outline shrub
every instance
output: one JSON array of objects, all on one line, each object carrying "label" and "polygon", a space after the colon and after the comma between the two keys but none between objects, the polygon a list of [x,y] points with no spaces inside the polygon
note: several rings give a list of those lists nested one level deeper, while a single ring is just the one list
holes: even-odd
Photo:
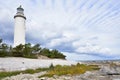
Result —
[{"label": "shrub", "polygon": [[49,69],[54,69],[54,66],[51,62],[51,66],[50,64]]},{"label": "shrub", "polygon": [[46,48],[43,48],[43,50],[40,46],[40,44],[36,44],[33,46],[32,47],[30,43],[23,45],[21,44],[13,48],[11,47],[13,46],[10,46],[6,45],[8,44],[2,43],[2,39],[0,39],[0,57],[4,57],[8,56],[13,57],[11,56],[18,57],[33,58],[37,58],[37,56],[41,55],[46,56],[50,58],[56,58],[65,59],[66,56],[62,54],[62,53],[55,49],[54,50],[50,50]]},{"label": "shrub", "polygon": [[37,55],[33,54],[28,54],[30,55],[25,55],[22,57],[26,58],[37,59],[38,58]]},{"label": "shrub", "polygon": [[6,57],[7,55],[5,52],[1,51],[0,52],[0,57]]},{"label": "shrub", "polygon": [[54,66],[54,69],[50,69],[47,73],[41,76],[38,77],[47,77],[45,76],[50,77],[52,77],[54,75],[58,75],[59,76],[68,74],[73,75],[82,74],[86,72],[87,71],[95,70],[99,70],[98,66],[97,65],[93,66],[89,65],[81,64],[78,63],[78,64],[70,66],[64,66],[58,65]]},{"label": "shrub", "polygon": [[50,51],[49,49],[45,48],[41,49],[41,50],[39,54],[45,56],[46,56],[50,58],[54,58],[65,59],[66,56],[61,53],[57,50],[54,50]]}]

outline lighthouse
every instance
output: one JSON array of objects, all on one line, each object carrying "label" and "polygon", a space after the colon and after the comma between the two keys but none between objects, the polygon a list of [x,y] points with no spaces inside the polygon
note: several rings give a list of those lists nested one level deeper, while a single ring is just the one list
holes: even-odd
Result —
[{"label": "lighthouse", "polygon": [[17,8],[17,12],[15,16],[14,17],[15,21],[14,30],[14,47],[16,47],[18,45],[23,44],[24,46],[25,42],[25,23],[26,17],[24,15],[24,10],[21,6],[21,5]]}]

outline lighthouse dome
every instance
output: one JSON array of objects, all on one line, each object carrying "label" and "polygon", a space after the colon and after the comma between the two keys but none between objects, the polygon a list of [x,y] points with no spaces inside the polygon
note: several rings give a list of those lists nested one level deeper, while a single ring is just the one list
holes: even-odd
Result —
[{"label": "lighthouse dome", "polygon": [[24,11],[24,10],[21,6],[21,4],[17,9],[17,13],[23,14],[25,13],[23,13]]},{"label": "lighthouse dome", "polygon": [[25,20],[26,18],[24,15],[24,10],[21,5],[17,8],[17,12],[15,16],[14,17],[14,18],[19,17],[23,17]]}]

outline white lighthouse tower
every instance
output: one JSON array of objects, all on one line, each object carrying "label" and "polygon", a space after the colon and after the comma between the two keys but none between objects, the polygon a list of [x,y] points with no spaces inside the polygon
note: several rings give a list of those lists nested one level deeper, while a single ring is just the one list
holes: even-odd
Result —
[{"label": "white lighthouse tower", "polygon": [[17,12],[15,16],[14,17],[15,21],[14,32],[14,47],[18,45],[23,44],[24,46],[25,42],[25,23],[26,17],[24,15],[24,10],[21,6],[21,5],[17,8]]}]

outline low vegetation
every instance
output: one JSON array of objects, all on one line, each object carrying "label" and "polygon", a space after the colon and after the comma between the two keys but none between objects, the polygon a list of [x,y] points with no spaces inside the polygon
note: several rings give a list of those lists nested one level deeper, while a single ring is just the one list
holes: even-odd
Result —
[{"label": "low vegetation", "polygon": [[20,71],[6,72],[0,72],[0,79],[4,78],[5,77],[10,77],[11,76],[21,74],[19,73],[26,74],[26,73],[31,74],[38,73],[42,71],[47,71],[46,74],[45,74],[41,76],[39,76],[39,78],[44,77],[52,77],[54,75],[59,75],[57,76],[66,75],[68,74],[73,75],[82,74],[86,72],[86,71],[99,70],[99,67],[96,65],[89,65],[81,64],[77,63],[79,64],[69,66],[65,66],[67,65],[63,66],[59,65],[53,66],[53,64],[50,65],[49,68],[44,68],[32,69],[28,69],[24,71]]},{"label": "low vegetation", "polygon": [[56,58],[65,59],[66,56],[62,54],[62,53],[55,49],[56,50],[52,50],[50,51],[49,49],[45,48],[43,48],[40,52],[39,54],[45,56],[47,56],[49,58]]},{"label": "low vegetation", "polygon": [[19,71],[7,72],[0,72],[0,80],[3,78],[12,76],[17,75],[21,73],[24,74],[28,73],[31,74],[38,73],[39,72],[48,70],[50,68],[40,68],[36,69],[28,69],[24,71]]},{"label": "low vegetation", "polygon": [[66,75],[68,74],[73,75],[82,74],[86,72],[86,71],[99,70],[99,67],[96,65],[90,65],[80,64],[78,63],[77,65],[65,66],[57,65],[53,67],[52,63],[51,65],[48,72],[45,74],[41,76],[39,76],[39,78],[44,77],[52,77],[54,75],[59,75],[57,76]]},{"label": "low vegetation", "polygon": [[40,44],[36,44],[32,46],[30,43],[23,45],[21,44],[13,48],[12,46],[8,46],[6,43],[2,43],[2,39],[0,39],[0,57],[10,57],[10,56],[14,57],[18,57],[33,58],[38,58],[38,56],[42,55],[43,56],[47,56],[49,58],[56,58],[65,59],[66,56],[62,54],[62,53],[55,49],[54,50],[50,50],[47,48],[42,48],[41,49]]}]

